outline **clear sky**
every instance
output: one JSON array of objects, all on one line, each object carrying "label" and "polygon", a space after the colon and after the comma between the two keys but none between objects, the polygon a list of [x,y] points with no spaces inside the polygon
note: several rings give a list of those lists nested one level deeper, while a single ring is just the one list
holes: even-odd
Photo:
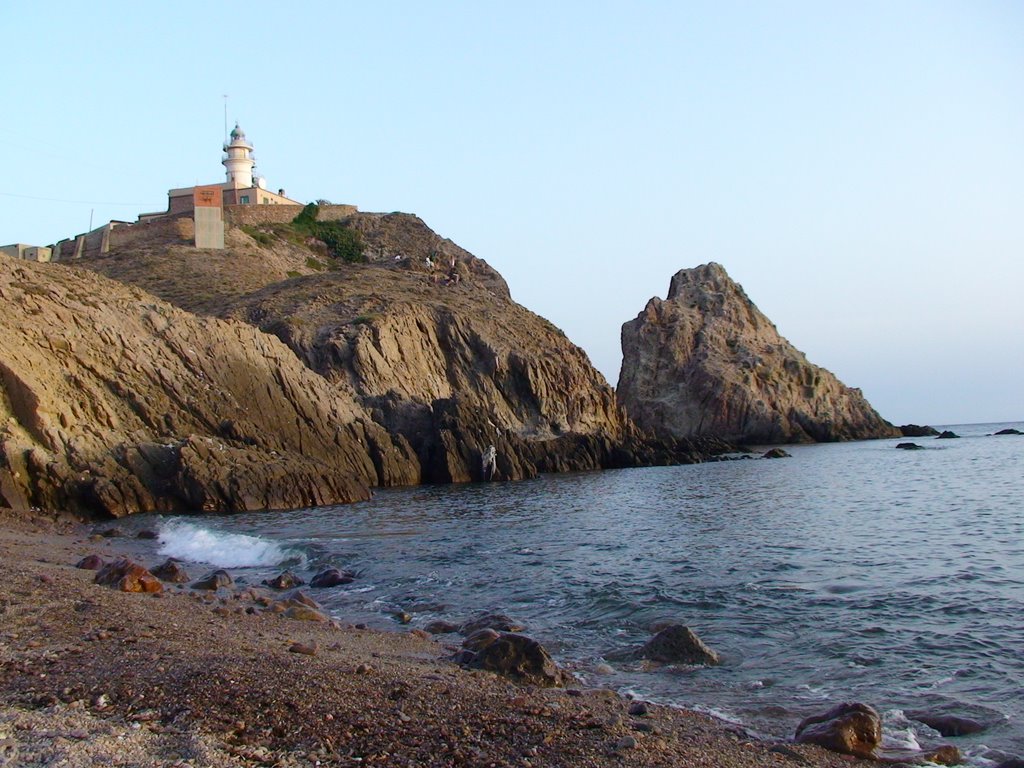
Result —
[{"label": "clear sky", "polygon": [[223,180],[224,100],[249,137],[268,185],[302,201],[325,198],[371,211],[407,211],[493,265],[505,276],[516,300],[559,325],[615,385],[621,357],[618,332],[680,269],[717,260],[796,347],[864,393],[893,422],[948,423],[1024,419],[1024,7],[1018,2],[614,2],[582,2],[198,3],[2,3],[0,21],[7,47],[0,82],[0,243],[48,244],[105,222],[165,208],[168,188]]}]

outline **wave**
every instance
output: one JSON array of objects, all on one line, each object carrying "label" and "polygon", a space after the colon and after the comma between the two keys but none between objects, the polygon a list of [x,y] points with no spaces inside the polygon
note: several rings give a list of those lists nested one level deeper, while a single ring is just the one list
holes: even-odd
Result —
[{"label": "wave", "polygon": [[220,532],[184,521],[172,521],[162,524],[159,533],[159,554],[187,561],[204,563],[223,568],[233,568],[304,564],[305,557],[302,553],[287,549],[274,542],[253,536]]}]

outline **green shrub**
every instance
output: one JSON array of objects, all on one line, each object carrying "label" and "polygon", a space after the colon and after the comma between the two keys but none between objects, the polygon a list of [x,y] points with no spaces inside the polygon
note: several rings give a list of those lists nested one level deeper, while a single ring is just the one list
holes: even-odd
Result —
[{"label": "green shrub", "polygon": [[306,265],[308,268],[320,271],[324,270],[326,266],[325,264],[314,257],[311,256],[306,258]]},{"label": "green shrub", "polygon": [[358,231],[349,228],[341,221],[318,221],[319,207],[316,203],[308,203],[293,220],[292,229],[299,234],[313,237],[323,242],[331,258],[350,263],[366,262],[363,252],[365,247],[362,237]]}]

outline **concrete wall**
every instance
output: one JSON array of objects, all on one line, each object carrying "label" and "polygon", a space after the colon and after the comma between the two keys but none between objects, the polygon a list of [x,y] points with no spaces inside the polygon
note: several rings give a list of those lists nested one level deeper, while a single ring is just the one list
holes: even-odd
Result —
[{"label": "concrete wall", "polygon": [[42,262],[49,262],[53,257],[54,249],[46,246],[36,246],[18,243],[5,246],[0,246],[0,253],[14,258]]},{"label": "concrete wall", "polygon": [[194,221],[191,217],[181,215],[174,217],[167,217],[143,223],[118,226],[111,231],[109,239],[109,247],[114,248],[128,246],[141,239],[155,239],[162,242],[175,243],[192,243],[195,235]]},{"label": "concrete wall", "polygon": [[[237,206],[225,206],[224,213],[227,225],[234,226],[280,223],[290,223],[301,211],[304,206],[292,205],[241,205]],[[319,220],[326,221],[332,221],[346,218],[358,212],[358,207],[351,205],[326,205],[320,207]]]},{"label": "concrete wall", "polygon": [[194,212],[195,248],[224,249],[224,235],[225,229],[222,217],[222,208],[209,206],[197,206]]}]

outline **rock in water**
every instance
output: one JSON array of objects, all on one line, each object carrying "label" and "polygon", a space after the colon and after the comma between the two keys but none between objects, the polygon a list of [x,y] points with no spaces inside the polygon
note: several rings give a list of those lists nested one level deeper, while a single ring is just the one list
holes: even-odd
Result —
[{"label": "rock in water", "polygon": [[913,424],[908,424],[899,426],[900,433],[905,437],[915,437],[938,436],[939,431],[930,426],[924,426]]},{"label": "rock in water", "polygon": [[806,718],[799,724],[794,737],[796,742],[816,744],[830,750],[863,758],[873,758],[881,742],[882,731],[880,715],[872,707],[859,703],[842,703],[823,714]]},{"label": "rock in water", "polygon": [[719,661],[718,654],[707,646],[691,629],[680,624],[673,624],[662,629],[644,645],[638,654],[643,658],[664,663],[677,663],[701,665],[717,665]]},{"label": "rock in water", "polygon": [[661,437],[676,439],[711,436],[732,442],[761,444],[860,439],[899,436],[899,431],[876,413],[859,390],[847,387],[828,371],[808,362],[805,356],[784,339],[720,265],[713,263],[678,272],[672,279],[667,299],[652,298],[636,319],[623,324],[621,338],[624,357],[617,390],[618,400],[637,425]]}]

